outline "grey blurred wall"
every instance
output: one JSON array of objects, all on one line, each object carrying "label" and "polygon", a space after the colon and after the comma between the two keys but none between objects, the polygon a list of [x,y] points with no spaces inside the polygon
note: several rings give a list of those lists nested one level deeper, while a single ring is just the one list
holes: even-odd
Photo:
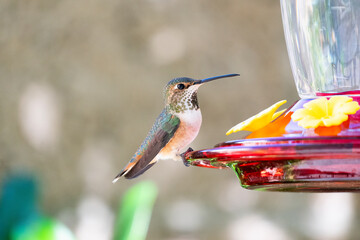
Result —
[{"label": "grey blurred wall", "polygon": [[[74,231],[79,239],[91,239],[83,232],[91,228],[86,219],[98,219],[103,239],[110,239],[115,210],[124,191],[141,180],[154,180],[159,187],[159,196],[155,206],[148,239],[252,239],[240,235],[255,225],[268,229],[270,239],[310,239],[312,235],[324,240],[326,232],[321,230],[323,219],[310,221],[314,213],[311,207],[319,201],[325,201],[319,195],[253,192],[241,189],[234,173],[229,170],[215,170],[192,167],[187,168],[180,162],[160,162],[141,177],[133,181],[121,180],[115,185],[111,184],[112,179],[128,161],[145,136],[163,106],[162,89],[171,78],[183,76],[201,78],[230,73],[240,73],[241,77],[213,82],[199,89],[199,100],[203,115],[203,125],[197,138],[191,145],[195,149],[206,148],[220,142],[241,137],[243,134],[224,135],[229,128],[281,99],[288,99],[288,106],[298,98],[292,77],[284,40],[279,2],[268,0],[227,0],[219,1],[141,0],[137,1],[115,0],[60,1],[46,0],[27,1],[2,0],[0,6],[0,178],[13,171],[33,171],[42,183],[42,198],[46,212],[55,215]],[[350,222],[327,239],[343,239],[357,234],[355,227],[358,216],[349,214],[344,216]],[[356,195],[334,195],[335,207],[341,200],[352,206],[349,211],[354,211]],[[307,221],[313,225],[320,224],[318,229],[312,230]]]}]

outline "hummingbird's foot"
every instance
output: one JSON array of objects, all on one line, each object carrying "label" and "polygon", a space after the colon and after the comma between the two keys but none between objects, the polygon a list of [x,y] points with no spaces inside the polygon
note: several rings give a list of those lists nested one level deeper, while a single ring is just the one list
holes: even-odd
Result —
[{"label": "hummingbird's foot", "polygon": [[192,152],[193,150],[193,149],[189,147],[186,151],[187,152],[185,152],[181,154],[180,155],[185,166],[188,167],[190,166],[190,163],[185,159],[185,155],[189,152]]}]

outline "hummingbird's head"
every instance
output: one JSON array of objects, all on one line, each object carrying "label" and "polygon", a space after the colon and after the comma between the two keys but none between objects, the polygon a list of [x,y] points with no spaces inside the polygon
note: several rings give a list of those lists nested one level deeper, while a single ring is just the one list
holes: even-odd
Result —
[{"label": "hummingbird's head", "polygon": [[195,110],[199,109],[197,97],[197,90],[203,83],[211,81],[222,78],[237,76],[240,74],[229,74],[227,75],[223,75],[204,79],[200,80],[197,80],[190,78],[185,77],[172,79],[165,87],[164,91],[165,105],[171,112],[176,113],[181,113],[188,110]]}]

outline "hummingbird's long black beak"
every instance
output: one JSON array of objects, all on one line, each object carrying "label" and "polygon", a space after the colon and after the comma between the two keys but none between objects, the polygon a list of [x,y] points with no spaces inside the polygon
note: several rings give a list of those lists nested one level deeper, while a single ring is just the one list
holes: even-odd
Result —
[{"label": "hummingbird's long black beak", "polygon": [[225,75],[222,75],[208,78],[200,80],[195,81],[194,84],[201,84],[207,82],[208,82],[219,79],[224,78],[239,76],[241,75],[239,74],[229,74]]}]

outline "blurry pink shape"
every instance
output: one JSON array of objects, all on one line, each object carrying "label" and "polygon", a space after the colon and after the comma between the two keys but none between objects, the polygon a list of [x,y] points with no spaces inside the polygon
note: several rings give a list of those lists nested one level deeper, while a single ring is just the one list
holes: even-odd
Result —
[{"label": "blurry pink shape", "polygon": [[59,136],[60,114],[60,105],[55,92],[50,86],[44,84],[32,83],[26,88],[19,101],[19,119],[22,131],[31,146],[40,151],[46,151],[55,147]]}]

